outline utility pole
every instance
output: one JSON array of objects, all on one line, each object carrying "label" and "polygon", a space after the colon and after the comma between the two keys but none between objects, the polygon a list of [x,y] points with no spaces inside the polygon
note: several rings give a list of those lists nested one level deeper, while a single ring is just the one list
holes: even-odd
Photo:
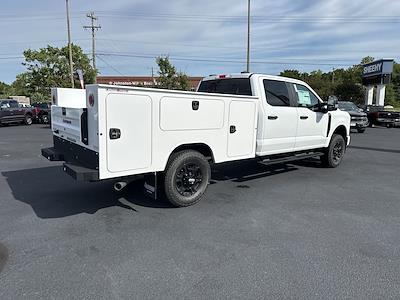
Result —
[{"label": "utility pole", "polygon": [[72,49],[71,39],[70,24],[69,3],[69,0],[66,0],[66,4],[67,22],[68,42],[69,52],[69,57],[70,71],[71,87],[74,88],[74,84],[73,69]]},{"label": "utility pole", "polygon": [[333,68],[332,75],[332,85],[335,81],[335,68]]},{"label": "utility pole", "polygon": [[250,0],[248,0],[248,20],[247,37],[247,65],[246,72],[250,72],[250,20],[251,16],[250,11]]},{"label": "utility pole", "polygon": [[87,29],[91,29],[92,33],[92,58],[93,68],[96,69],[95,56],[95,31],[102,28],[100,27],[102,26],[96,25],[93,23],[99,19],[94,15],[94,12],[91,12],[86,15],[86,16],[91,19],[91,25],[89,26],[83,26],[83,28]]}]

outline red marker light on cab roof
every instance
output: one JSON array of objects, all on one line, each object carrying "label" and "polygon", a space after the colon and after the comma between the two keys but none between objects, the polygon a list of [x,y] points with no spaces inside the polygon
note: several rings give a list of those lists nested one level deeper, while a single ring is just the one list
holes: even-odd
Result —
[{"label": "red marker light on cab roof", "polygon": [[92,108],[94,105],[94,95],[92,94],[90,94],[89,97],[88,101],[89,99],[89,104]]},{"label": "red marker light on cab roof", "polygon": [[225,79],[226,77],[226,75],[219,75],[218,78],[221,79]]}]

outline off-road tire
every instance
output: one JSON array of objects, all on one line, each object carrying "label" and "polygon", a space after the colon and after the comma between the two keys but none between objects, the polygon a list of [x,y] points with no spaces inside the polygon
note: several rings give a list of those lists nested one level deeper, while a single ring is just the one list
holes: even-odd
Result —
[{"label": "off-road tire", "polygon": [[[171,156],[166,168],[164,178],[164,192],[166,197],[171,204],[177,207],[184,207],[192,205],[198,202],[206,191],[211,176],[210,165],[206,158],[199,152],[192,150],[184,150]],[[191,191],[182,191],[188,189]]]},{"label": "off-road tire", "polygon": [[335,168],[339,166],[343,158],[346,148],[346,143],[343,137],[344,136],[342,136],[338,134],[334,134],[331,139],[330,143],[323,156],[321,156],[321,161],[323,166],[330,168]]}]

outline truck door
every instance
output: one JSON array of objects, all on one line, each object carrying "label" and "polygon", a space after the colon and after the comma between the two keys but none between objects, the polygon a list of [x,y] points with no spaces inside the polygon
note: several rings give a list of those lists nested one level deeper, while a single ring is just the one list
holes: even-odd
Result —
[{"label": "truck door", "polygon": [[1,101],[0,121],[6,122],[9,121],[10,117],[10,108],[9,101],[5,100],[6,101]]},{"label": "truck door", "polygon": [[147,168],[151,165],[152,157],[152,101],[149,96],[132,94],[109,94],[106,98],[107,143],[107,168],[109,172],[114,173]]},{"label": "truck door", "polygon": [[295,92],[297,103],[298,124],[295,150],[303,150],[322,147],[325,145],[328,125],[329,114],[320,112],[313,111],[312,108],[320,102],[317,96],[310,89],[303,85],[297,84],[293,84],[293,88]]},{"label": "truck door", "polygon": [[9,102],[10,106],[10,115],[12,115],[12,119],[15,121],[20,121],[24,120],[25,116],[25,111],[19,106],[18,102],[14,100],[10,100]]},{"label": "truck door", "polygon": [[257,141],[257,155],[267,155],[293,151],[295,144],[298,118],[297,111],[290,93],[289,90],[289,84],[284,81],[265,79],[261,79],[260,86],[264,88],[261,94],[261,99],[264,110],[260,124],[262,128]]}]

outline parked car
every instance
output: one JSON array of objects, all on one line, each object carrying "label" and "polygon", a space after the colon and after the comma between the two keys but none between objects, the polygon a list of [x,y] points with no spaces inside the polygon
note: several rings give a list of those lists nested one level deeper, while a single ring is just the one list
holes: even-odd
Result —
[{"label": "parked car", "polygon": [[400,112],[392,111],[386,109],[382,106],[380,106],[368,105],[363,107],[365,112],[367,113],[368,118],[369,122],[369,126],[372,127],[377,125],[380,126],[385,126],[388,128],[400,126]]},{"label": "parked car", "polygon": [[364,113],[362,109],[352,102],[348,101],[339,101],[338,104],[338,108],[343,111],[345,111],[349,113],[351,117],[351,127],[352,129],[356,129],[359,133],[364,133],[369,124],[368,118],[366,113]]},{"label": "parked car", "polygon": [[20,107],[18,102],[15,100],[9,99],[0,100],[0,125],[4,125],[12,123],[24,123],[27,125],[31,125],[33,121],[31,109],[27,108]]},{"label": "parked car", "polygon": [[51,91],[55,104],[52,108],[52,124],[54,147],[42,149],[42,155],[51,161],[64,161],[63,170],[77,180],[92,181],[116,179],[115,189],[120,190],[137,177],[145,177],[145,190],[156,198],[159,189],[174,206],[188,206],[198,202],[209,185],[212,164],[250,159],[254,159],[263,164],[283,163],[313,157],[320,157],[324,166],[334,168],[340,165],[350,141],[350,115],[337,109],[337,100],[325,103],[310,86],[299,80],[277,76],[247,73],[243,74],[212,76],[202,80],[197,92],[193,92],[101,85],[88,85],[82,99],[70,95],[70,106],[66,99],[61,107],[59,97],[68,97],[69,90],[56,89]]},{"label": "parked car", "polygon": [[32,106],[30,104],[24,103],[19,103],[19,107],[26,108],[31,108]]},{"label": "parked car", "polygon": [[33,108],[32,110],[32,114],[34,122],[39,123],[47,124],[50,122],[51,112],[51,103],[49,102],[37,102],[32,104]]}]

